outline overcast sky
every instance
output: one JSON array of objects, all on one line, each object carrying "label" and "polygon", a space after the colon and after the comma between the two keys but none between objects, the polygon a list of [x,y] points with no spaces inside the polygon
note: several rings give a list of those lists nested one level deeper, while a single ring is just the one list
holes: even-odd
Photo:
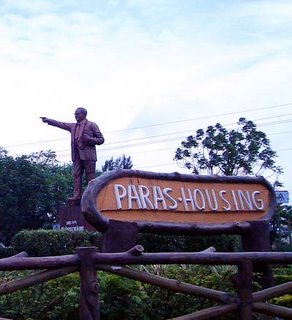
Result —
[{"label": "overcast sky", "polygon": [[88,119],[97,123],[104,134],[106,143],[98,148],[98,169],[109,157],[131,156],[135,169],[163,172],[185,172],[173,160],[174,154],[181,141],[199,129],[218,122],[230,129],[236,126],[239,117],[244,117],[255,122],[258,129],[266,133],[278,155],[277,164],[283,167],[284,173],[279,179],[284,183],[284,188],[292,193],[292,149],[291,145],[292,97],[292,0],[267,1],[163,0],[26,0],[18,1],[0,0],[0,76],[2,121],[0,127],[1,145],[13,156],[50,149],[56,151],[60,162],[70,162],[70,138],[68,132],[51,127],[41,122],[40,116],[50,117],[61,121],[74,122],[73,112],[79,105],[88,109]]}]

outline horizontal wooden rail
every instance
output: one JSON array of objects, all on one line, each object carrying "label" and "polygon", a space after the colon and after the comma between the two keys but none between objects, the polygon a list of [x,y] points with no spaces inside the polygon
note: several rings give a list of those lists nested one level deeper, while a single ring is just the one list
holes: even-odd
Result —
[{"label": "horizontal wooden rail", "polygon": [[[214,300],[222,304],[175,318],[177,320],[186,320],[197,319],[201,320],[214,318],[234,311],[238,312],[239,320],[251,320],[253,311],[272,316],[277,316],[292,320],[292,309],[268,303],[266,301],[292,292],[292,282],[290,282],[256,292],[252,292],[252,281],[253,265],[258,264],[292,264],[292,252],[242,252],[230,253],[214,252],[215,248],[210,248],[204,251],[192,253],[188,252],[168,253],[145,253],[142,246],[138,245],[125,252],[115,253],[100,253],[96,247],[84,247],[77,248],[77,253],[71,255],[44,257],[28,257],[26,253],[20,253],[14,256],[0,260],[0,271],[25,270],[44,270],[28,277],[6,283],[0,285],[0,295],[9,293],[74,272],[79,272],[81,285],[80,304],[80,319],[93,320],[99,320],[98,285],[96,275],[97,270],[105,271],[177,292]],[[217,290],[197,286],[173,279],[169,279],[133,269],[124,265],[137,265],[158,264],[190,264],[213,265],[235,265],[239,268],[233,282],[238,295],[230,294]]]},{"label": "horizontal wooden rail", "polygon": [[253,311],[261,313],[268,315],[282,317],[285,319],[292,319],[292,310],[289,308],[275,305],[262,302],[257,302],[253,303]]},{"label": "horizontal wooden rail", "polygon": [[47,281],[61,277],[74,272],[76,272],[80,269],[76,266],[70,266],[72,267],[68,267],[57,269],[47,271],[43,271],[32,275],[21,279],[8,282],[0,285],[0,295],[4,295],[5,294],[14,292],[20,289],[22,289],[35,285],[40,284]]},{"label": "horizontal wooden rail", "polygon": [[[205,252],[191,253],[187,252],[173,253],[142,253],[141,251],[132,249],[132,252],[112,253],[99,253],[97,249],[92,254],[92,261],[96,264],[125,265],[134,264],[204,264],[208,265],[212,264],[223,265],[240,265],[244,260],[248,260],[254,263],[283,264],[288,263],[292,263],[292,252],[235,252],[237,253]],[[0,270],[4,271],[13,270],[51,269],[59,268],[69,266],[76,266],[80,265],[80,260],[77,254],[72,255],[41,257],[17,257],[5,258],[0,260]]]},{"label": "horizontal wooden rail", "polygon": [[155,285],[168,290],[181,293],[195,295],[199,297],[211,299],[221,302],[226,303],[230,303],[239,302],[239,300],[234,296],[221,291],[202,287],[186,283],[176,280],[172,279],[168,279],[148,273],[131,269],[126,267],[117,267],[106,265],[97,265],[97,269],[122,276],[128,278],[153,285]]},{"label": "horizontal wooden rail", "polygon": [[74,266],[79,266],[80,263],[78,255],[74,254],[74,255],[53,256],[45,257],[17,257],[15,256],[7,258],[0,259],[0,270],[4,271],[15,270],[24,270],[47,269],[54,269],[63,267]]},{"label": "horizontal wooden rail", "polygon": [[226,305],[218,306],[208,308],[186,315],[174,318],[171,320],[202,320],[214,318],[218,318],[220,316],[231,312],[237,310],[238,306],[237,304],[230,304]]},{"label": "horizontal wooden rail", "polygon": [[126,265],[131,264],[203,264],[210,265],[208,264],[227,265],[240,265],[243,261],[248,260],[254,263],[283,264],[288,263],[292,263],[292,252],[283,253],[273,252],[238,252],[230,254],[231,253],[215,253],[211,252],[197,253],[143,253],[140,255],[132,255],[127,252],[123,253],[95,253],[93,257],[93,261],[98,264]]},{"label": "horizontal wooden rail", "polygon": [[268,300],[275,297],[280,296],[287,294],[291,294],[292,292],[292,282],[288,282],[283,284],[282,284],[275,287],[268,288],[257,292],[253,293],[253,301],[257,302],[258,301],[263,301]]}]

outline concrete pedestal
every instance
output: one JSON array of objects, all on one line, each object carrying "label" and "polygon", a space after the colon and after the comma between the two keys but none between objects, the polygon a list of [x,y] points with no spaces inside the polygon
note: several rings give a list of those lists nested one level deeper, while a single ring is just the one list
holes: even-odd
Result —
[{"label": "concrete pedestal", "polygon": [[61,207],[59,210],[59,218],[60,228],[62,229],[77,230],[96,231],[94,227],[87,223],[81,211],[81,209],[80,205],[73,205],[69,204],[68,206]]}]

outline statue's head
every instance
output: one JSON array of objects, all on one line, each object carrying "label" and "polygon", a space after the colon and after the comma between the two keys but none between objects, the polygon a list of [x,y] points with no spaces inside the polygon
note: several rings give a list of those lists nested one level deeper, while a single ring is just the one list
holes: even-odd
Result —
[{"label": "statue's head", "polygon": [[74,114],[75,116],[76,121],[79,122],[86,118],[87,114],[87,110],[86,109],[81,107],[82,108],[77,108]]}]

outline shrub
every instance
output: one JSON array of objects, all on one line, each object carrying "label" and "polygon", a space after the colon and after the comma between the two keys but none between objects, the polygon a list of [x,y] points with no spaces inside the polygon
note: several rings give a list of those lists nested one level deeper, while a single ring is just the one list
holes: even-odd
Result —
[{"label": "shrub", "polygon": [[[71,274],[61,278],[55,279],[42,284],[27,288],[23,290],[19,290],[15,292],[4,296],[0,296],[0,313],[1,317],[6,317],[10,319],[27,320],[55,320],[59,319],[66,320],[79,320],[79,274]],[[19,279],[25,276],[29,276],[33,272],[29,271],[15,271],[11,272],[1,272],[1,283]]]},{"label": "shrub", "polygon": [[14,253],[14,251],[12,247],[0,247],[0,259],[12,256]]},{"label": "shrub", "polygon": [[240,236],[232,235],[195,236],[189,235],[177,235],[155,234],[140,234],[138,238],[138,243],[144,247],[146,252],[195,252],[204,250],[207,248],[212,246],[215,247],[218,252],[222,251],[229,252],[239,251],[241,246],[240,240]]},{"label": "shrub", "polygon": [[137,281],[131,280],[115,275],[102,272],[98,272],[99,280],[99,288],[100,294],[99,296],[101,312],[101,317],[103,320],[142,319],[149,319],[146,311],[148,307],[148,296],[141,283]]},{"label": "shrub", "polygon": [[[173,292],[157,287],[104,272],[98,271],[98,292],[100,304],[101,320],[132,320],[136,319],[149,320],[153,319],[160,320],[177,317],[215,305],[214,301]],[[79,312],[79,274],[75,273],[33,287],[0,297],[0,316],[9,318],[23,320],[77,320]],[[230,278],[237,270],[235,266],[212,266],[190,265],[151,265],[135,267],[158,275],[197,285],[232,293],[234,293]],[[0,284],[29,275],[31,271],[0,272]],[[270,302],[291,308],[291,294],[274,299]],[[275,272],[276,280],[282,283],[284,274],[288,276],[291,268],[277,268]],[[221,320],[236,320],[238,315],[234,312],[217,318]],[[253,319],[271,319],[257,313]]]},{"label": "shrub", "polygon": [[23,251],[27,252],[29,256],[53,256],[71,254],[75,253],[75,247],[90,246],[97,246],[100,239],[100,233],[95,233],[84,231],[79,231],[59,230],[61,231],[39,229],[41,230],[24,230],[18,233],[13,237],[12,242],[12,246],[15,253]]}]

